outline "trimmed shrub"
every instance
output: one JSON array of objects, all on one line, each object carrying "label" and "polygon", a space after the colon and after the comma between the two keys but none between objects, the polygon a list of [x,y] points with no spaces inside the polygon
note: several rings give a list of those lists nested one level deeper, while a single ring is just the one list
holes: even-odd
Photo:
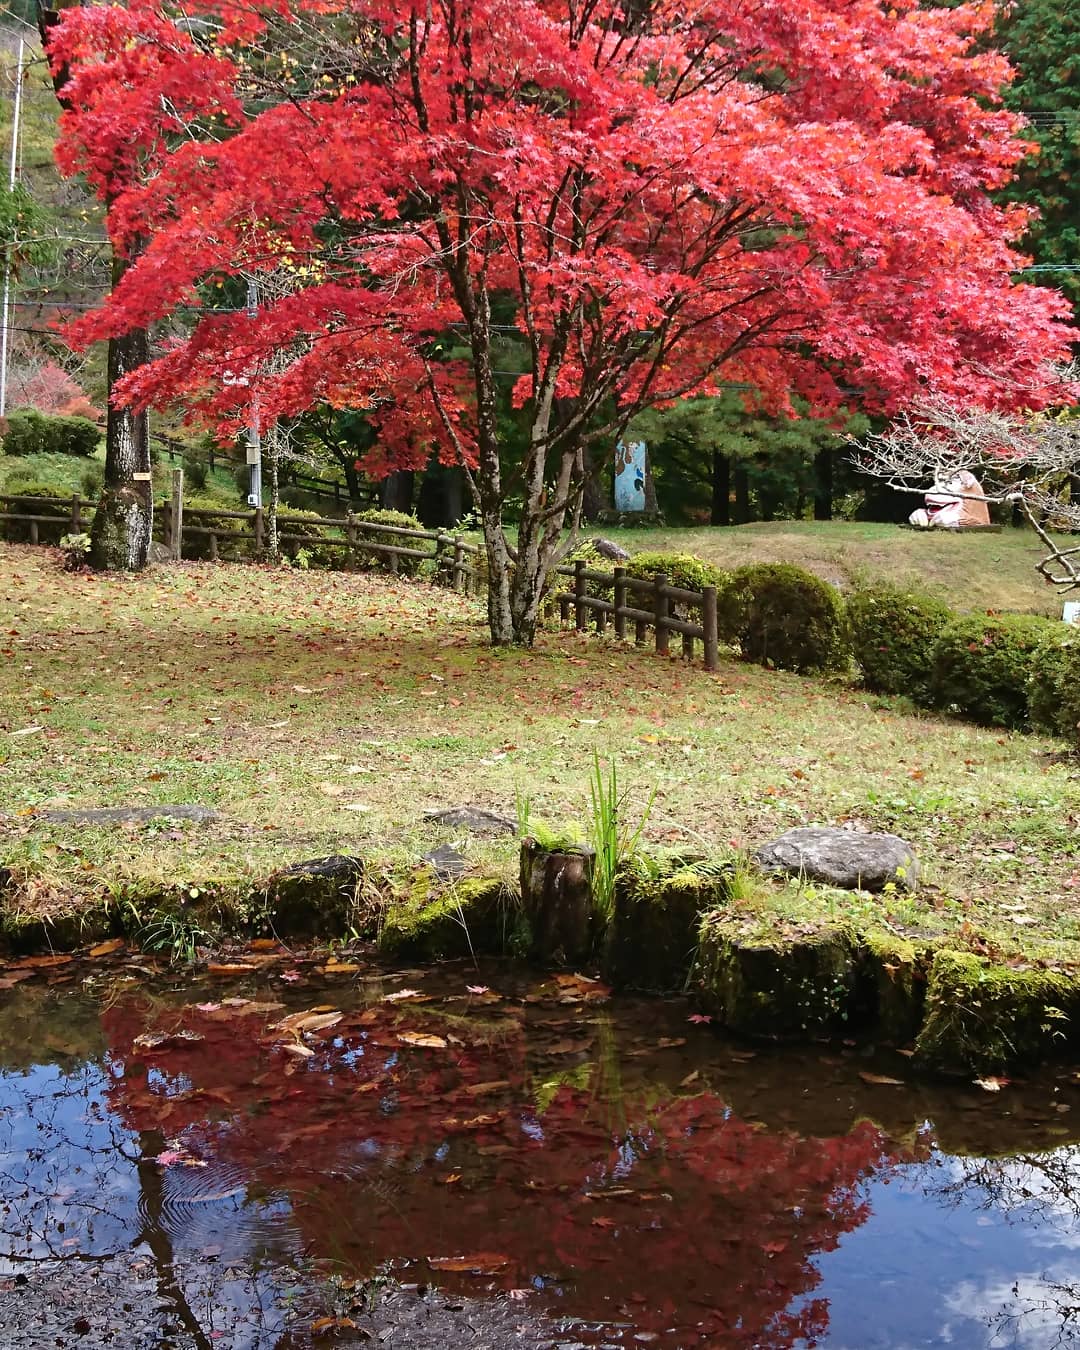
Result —
[{"label": "trimmed shrub", "polygon": [[1036,649],[1060,627],[1059,622],[1037,616],[1013,614],[998,615],[988,614],[958,617],[941,632],[934,646],[930,695],[933,705],[946,710],[954,710],[980,724],[1020,729],[1030,724],[1029,687]]},{"label": "trimmed shrub", "polygon": [[[721,592],[730,581],[730,573],[706,561],[686,553],[655,551],[648,551],[636,554],[623,565],[630,576],[650,580],[659,572],[666,573],[670,585],[683,589],[701,592],[706,586],[716,586]],[[615,565],[603,559],[601,564],[610,570]]]},{"label": "trimmed shrub", "polygon": [[3,439],[3,452],[10,456],[23,456],[35,454],[61,454],[87,458],[97,449],[101,434],[99,428],[87,418],[48,415],[33,409],[19,408],[8,414],[6,430]]},{"label": "trimmed shrub", "polygon": [[[389,569],[389,555],[372,549],[365,549],[362,541],[366,537],[379,544],[398,544],[404,547],[423,546],[424,540],[415,540],[392,534],[369,534],[359,533],[358,543],[352,555],[355,565],[363,569]],[[389,509],[376,508],[359,513],[353,517],[359,523],[386,525],[404,529],[424,530],[422,523],[416,516]],[[421,569],[422,559],[399,557],[397,572],[403,576],[416,576]]]},{"label": "trimmed shrub", "polygon": [[[48,521],[37,521],[38,542],[58,545],[62,536],[70,530],[71,518],[70,500],[58,496],[54,487],[48,484],[28,482],[20,484],[6,495],[17,500],[5,501],[2,508],[5,512],[22,510],[35,515],[48,517]],[[32,534],[32,522],[5,520],[0,523],[3,538],[10,542],[30,542]],[[20,506],[17,499],[46,498],[42,501],[27,501]]]},{"label": "trimmed shrub", "polygon": [[1030,719],[1035,728],[1060,736],[1080,749],[1080,630],[1072,626],[1057,624],[1062,631],[1048,635],[1033,651],[1028,689]]},{"label": "trimmed shrub", "polygon": [[301,536],[281,543],[281,553],[304,568],[334,570],[345,570],[352,564],[352,558],[348,548],[326,545],[329,529],[314,522],[320,517],[318,512],[300,512],[291,510],[279,515],[279,535]]},{"label": "trimmed shrub", "polygon": [[924,592],[887,583],[876,583],[859,588],[847,598],[847,612],[854,656],[861,670],[863,683],[867,689],[889,694],[905,694],[919,703],[929,701],[934,645],[941,631],[956,617],[945,603]]},{"label": "trimmed shrub", "polygon": [[750,564],[734,570],[721,602],[721,629],[737,642],[744,657],[756,663],[803,674],[843,670],[850,661],[850,641],[843,600],[835,587],[793,564]]}]

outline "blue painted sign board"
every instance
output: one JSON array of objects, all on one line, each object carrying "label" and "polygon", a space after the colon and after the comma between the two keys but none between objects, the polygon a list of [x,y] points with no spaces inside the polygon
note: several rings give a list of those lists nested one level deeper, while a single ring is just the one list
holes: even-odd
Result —
[{"label": "blue painted sign board", "polygon": [[616,446],[615,465],[615,509],[620,512],[644,512],[646,508],[645,486],[647,445],[642,441],[626,443],[619,441]]}]

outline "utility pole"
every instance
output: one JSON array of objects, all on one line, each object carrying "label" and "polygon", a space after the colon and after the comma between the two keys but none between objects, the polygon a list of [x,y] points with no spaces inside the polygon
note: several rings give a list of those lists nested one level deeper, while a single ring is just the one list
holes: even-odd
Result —
[{"label": "utility pole", "polygon": [[[5,250],[3,293],[0,321],[2,328],[0,332],[0,417],[5,413],[7,404],[7,387],[11,326],[11,284],[14,265],[14,238]],[[16,68],[13,118],[8,185],[8,191],[13,193],[16,181],[22,99],[23,67],[25,48],[25,41],[20,36]]]},{"label": "utility pole", "polygon": [[[246,459],[249,470],[249,486],[248,505],[258,509],[262,504],[262,460],[256,385],[253,394],[249,423]],[[258,298],[256,281],[252,278],[247,284],[247,316],[253,320],[257,315]]]}]

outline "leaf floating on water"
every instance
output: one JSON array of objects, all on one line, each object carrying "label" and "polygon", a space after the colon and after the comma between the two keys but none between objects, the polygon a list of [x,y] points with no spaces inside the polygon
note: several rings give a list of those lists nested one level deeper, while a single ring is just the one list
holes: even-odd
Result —
[{"label": "leaf floating on water", "polygon": [[897,1078],[860,1071],[859,1076],[864,1082],[874,1085],[907,1086],[904,1081]]},{"label": "leaf floating on water", "polygon": [[986,1077],[974,1079],[974,1085],[988,1092],[998,1092],[1005,1086],[1009,1085],[1011,1080],[1005,1077]]},{"label": "leaf floating on water", "polygon": [[502,1254],[487,1252],[480,1252],[469,1256],[437,1257],[428,1258],[432,1269],[457,1273],[464,1273],[480,1275],[488,1275],[495,1274],[509,1264],[509,1257]]},{"label": "leaf floating on water", "polygon": [[43,955],[25,957],[9,964],[11,969],[46,969],[69,964],[75,959],[71,954],[47,954]]},{"label": "leaf floating on water", "polygon": [[702,1024],[710,1024],[713,1020],[710,1015],[696,1014],[692,1014],[686,1019],[689,1023],[701,1025]]},{"label": "leaf floating on water", "polygon": [[253,964],[238,962],[210,962],[207,966],[207,973],[214,975],[220,975],[224,976],[238,974],[251,974],[256,968]]},{"label": "leaf floating on water", "polygon": [[337,1330],[347,1330],[359,1333],[362,1339],[370,1339],[370,1334],[359,1327],[352,1319],[347,1317],[327,1316],[316,1319],[312,1323],[310,1329],[313,1335],[322,1336]]},{"label": "leaf floating on water", "polygon": [[594,1218],[590,1221],[592,1226],[607,1230],[614,1230],[617,1226],[617,1220],[604,1216],[599,1216]]},{"label": "leaf floating on water", "polygon": [[297,1058],[304,1059],[310,1058],[314,1056],[314,1052],[310,1047],[298,1042],[284,1044],[281,1048],[285,1053]]},{"label": "leaf floating on water", "polygon": [[189,1030],[179,1030],[174,1032],[147,1032],[136,1037],[132,1043],[134,1048],[147,1049],[151,1050],[175,1046],[179,1044],[191,1044],[203,1042],[204,1037]]},{"label": "leaf floating on water", "polygon": [[688,1087],[697,1081],[700,1076],[700,1071],[695,1069],[684,1078],[679,1084],[680,1087]]},{"label": "leaf floating on water", "polygon": [[400,1032],[397,1038],[401,1043],[414,1047],[443,1049],[447,1047],[447,1042],[442,1036],[420,1033]]},{"label": "leaf floating on water", "polygon": [[466,988],[470,994],[479,995],[486,994],[491,992],[487,986],[479,985],[467,985]]},{"label": "leaf floating on water", "polygon": [[126,941],[122,938],[116,938],[104,941],[90,948],[88,955],[93,958],[109,955],[122,950],[126,948]]},{"label": "leaf floating on water", "polygon": [[510,1087],[510,1080],[495,1080],[466,1086],[464,1090],[468,1095],[473,1097],[490,1094],[502,1091]]},{"label": "leaf floating on water", "polygon": [[680,1047],[686,1044],[686,1037],[663,1037],[656,1041],[656,1048],[673,1048]]},{"label": "leaf floating on water", "polygon": [[392,1003],[401,1001],[421,999],[427,997],[421,991],[414,989],[403,989],[384,996],[383,1001]]}]

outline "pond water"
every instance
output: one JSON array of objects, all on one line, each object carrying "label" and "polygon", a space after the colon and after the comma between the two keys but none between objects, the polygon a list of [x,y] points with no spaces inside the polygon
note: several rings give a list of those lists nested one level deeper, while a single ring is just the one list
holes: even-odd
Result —
[{"label": "pond water", "polygon": [[664,1347],[1044,1347],[1080,1344],[1080,1080],[1064,1069],[1020,1083],[936,1084],[914,1080],[902,1055],[849,1044],[755,1050],[723,1038],[679,1001],[610,998],[603,986],[572,974],[540,983],[502,966],[385,971],[343,956],[336,963],[267,953],[193,983],[119,952],[87,965],[63,958],[0,970],[0,1346],[231,1347],[254,1350],[321,1344]]}]

